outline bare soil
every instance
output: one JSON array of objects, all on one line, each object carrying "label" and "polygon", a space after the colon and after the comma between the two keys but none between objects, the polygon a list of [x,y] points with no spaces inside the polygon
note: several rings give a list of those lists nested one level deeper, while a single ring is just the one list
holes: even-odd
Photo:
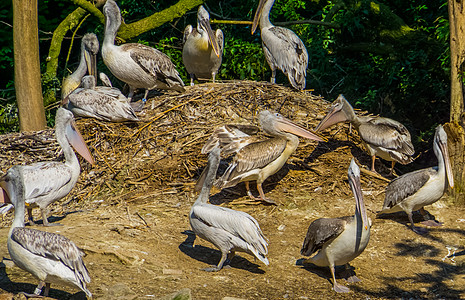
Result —
[{"label": "bare soil", "polygon": [[[312,129],[326,112],[330,103],[307,92],[295,92],[279,86],[279,91],[291,95],[265,101],[254,96],[257,102],[234,108],[233,104],[215,105],[206,95],[222,85],[205,84],[188,89],[186,97],[195,98],[197,93],[203,93],[201,102],[191,102],[173,109],[185,100],[174,94],[153,97],[142,116],[142,123],[112,125],[86,120],[77,121],[98,163],[94,168],[82,162],[82,178],[70,195],[52,207],[50,221],[63,225],[39,229],[62,234],[70,238],[86,252],[85,262],[93,281],[88,286],[96,299],[157,299],[185,288],[189,288],[193,299],[222,299],[226,297],[249,299],[387,299],[391,298],[414,299],[465,299],[464,261],[465,209],[451,203],[446,196],[426,209],[444,224],[423,235],[416,234],[407,227],[408,221],[405,212],[376,217],[382,206],[387,181],[362,172],[362,186],[365,202],[372,222],[371,237],[368,248],[350,264],[362,282],[349,284],[339,277],[338,281],[351,288],[348,294],[337,294],[333,291],[328,268],[320,268],[304,262],[300,250],[309,224],[317,218],[350,215],[354,213],[355,202],[347,181],[347,169],[353,156],[365,170],[371,159],[362,149],[357,135],[343,124],[323,133],[331,140],[321,144],[302,140],[298,149],[281,171],[269,178],[264,184],[265,194],[277,202],[277,207],[249,201],[243,184],[223,191],[212,191],[211,203],[247,212],[257,220],[269,242],[269,267],[241,252],[232,261],[231,266],[216,273],[207,273],[201,269],[218,262],[221,254],[213,245],[194,236],[190,229],[188,214],[197,196],[192,189],[207,159],[198,151],[214,127],[222,123],[244,121],[253,122],[256,111],[265,108],[279,110],[288,117]],[[3,258],[0,268],[0,299],[20,299],[19,291],[33,292],[38,280],[11,264],[6,246],[7,234],[13,217],[9,213],[0,224],[0,254]],[[20,156],[28,151],[18,147],[4,152],[3,156],[9,156],[9,161],[2,157],[2,172],[15,163],[27,163],[35,154]],[[223,84],[233,90],[260,90],[263,97],[276,92],[276,87],[263,83],[239,83]],[[78,298],[77,289],[52,284],[50,298],[61,299]],[[211,118],[202,124],[196,123],[196,118],[173,121],[190,110],[192,116],[213,114],[221,117]],[[390,163],[377,161],[376,169],[386,177]],[[144,136],[143,126],[156,124],[158,133],[151,132]],[[158,139],[168,132],[176,132],[176,138]],[[189,133],[195,123],[202,129],[194,135]],[[55,157],[60,153],[47,150],[48,156]],[[142,133],[130,138],[129,131]],[[421,221],[420,215],[415,215],[415,221]],[[234,118],[227,108],[237,113]],[[133,150],[137,143],[142,150]],[[146,140],[153,144],[151,149]]]}]

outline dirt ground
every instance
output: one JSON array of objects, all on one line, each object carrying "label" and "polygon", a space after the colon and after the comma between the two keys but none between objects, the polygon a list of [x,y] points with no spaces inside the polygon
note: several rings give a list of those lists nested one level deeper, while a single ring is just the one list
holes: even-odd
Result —
[{"label": "dirt ground", "polygon": [[[88,193],[76,200],[81,188],[88,188],[85,182],[80,182],[73,194],[52,208],[50,221],[63,225],[39,229],[62,234],[70,238],[87,254],[84,259],[92,279],[88,287],[96,299],[157,299],[183,289],[189,289],[193,299],[222,299],[226,297],[249,299],[388,299],[392,298],[413,299],[454,299],[465,298],[464,259],[465,209],[449,202],[447,196],[426,209],[444,224],[424,235],[415,234],[406,226],[408,221],[405,212],[376,217],[376,212],[381,209],[387,181],[362,173],[362,187],[369,216],[372,220],[371,237],[368,246],[362,254],[351,262],[351,266],[362,282],[349,284],[339,277],[338,281],[351,288],[348,294],[338,294],[332,291],[329,268],[320,268],[304,262],[300,251],[309,223],[319,217],[335,217],[354,214],[355,202],[347,181],[347,169],[353,156],[364,169],[371,160],[360,147],[356,134],[348,135],[348,126],[343,125],[324,132],[330,142],[318,143],[302,140],[298,149],[281,171],[269,178],[264,185],[265,194],[277,202],[278,206],[268,206],[248,200],[243,184],[223,191],[212,191],[210,201],[215,204],[247,212],[258,221],[264,234],[269,240],[269,267],[247,254],[239,253],[232,261],[231,266],[216,273],[208,273],[200,269],[219,262],[220,252],[210,243],[195,237],[189,225],[188,214],[197,196],[193,189],[199,170],[192,172],[182,162],[187,156],[171,154],[170,159],[178,169],[186,169],[191,176],[177,177],[170,180],[150,180],[158,173],[173,168],[166,159],[158,170],[153,168],[143,180],[131,182],[131,191],[142,191],[128,195],[125,189],[128,183],[115,176],[113,181],[100,182],[95,178],[95,185],[108,186],[98,192]],[[38,280],[11,264],[6,245],[7,236],[12,217],[10,213],[0,224],[0,254],[3,258],[0,268],[0,299],[9,299],[20,291],[33,292]],[[78,290],[53,284],[50,297],[56,299],[78,298],[82,293],[72,296]],[[317,98],[319,110],[310,125],[315,126],[329,107],[328,102]],[[390,163],[377,161],[376,167],[383,176],[387,174]],[[83,178],[93,180],[90,167],[83,166]],[[105,168],[105,161],[99,160],[96,169]],[[290,118],[300,120],[306,117],[298,114]],[[199,148],[207,136],[199,140]],[[415,220],[422,220],[417,214]]]}]

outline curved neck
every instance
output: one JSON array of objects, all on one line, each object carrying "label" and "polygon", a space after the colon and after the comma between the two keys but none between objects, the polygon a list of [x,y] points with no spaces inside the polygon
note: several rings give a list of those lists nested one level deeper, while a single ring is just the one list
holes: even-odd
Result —
[{"label": "curved neck", "polygon": [[69,76],[72,77],[76,80],[80,82],[82,78],[83,77],[84,77],[87,72],[87,67],[85,59],[85,50],[83,45],[82,44],[81,49],[80,60],[78,68]]},{"label": "curved neck", "polygon": [[285,133],[285,137],[288,141],[288,144],[286,148],[290,149],[293,153],[295,151],[299,144],[299,139],[298,137],[294,135],[289,133]]},{"label": "curved neck", "polygon": [[436,142],[434,142],[433,149],[434,152],[438,160],[438,173],[443,174],[444,174],[445,177],[446,170],[445,169],[445,164],[444,157],[441,150],[439,146]]},{"label": "curved neck", "polygon": [[210,191],[212,187],[220,161],[220,151],[217,147],[210,152],[207,165],[207,173],[200,193],[197,199],[194,204],[207,203],[209,198]]},{"label": "curved neck", "polygon": [[270,21],[269,17],[271,9],[274,3],[274,0],[267,0],[262,9],[262,12],[260,18],[260,29],[271,27],[273,26],[273,25]]},{"label": "curved neck", "polygon": [[114,15],[107,15],[105,19],[105,29],[104,40],[103,44],[109,45],[113,45],[117,34],[117,32],[121,24],[121,21],[120,16]]},{"label": "curved neck", "polygon": [[56,132],[55,132],[58,144],[60,145],[63,150],[65,158],[66,164],[73,165],[78,165],[79,167],[79,162],[73,149],[69,143],[66,134],[65,130],[66,124],[57,124],[56,127]]}]

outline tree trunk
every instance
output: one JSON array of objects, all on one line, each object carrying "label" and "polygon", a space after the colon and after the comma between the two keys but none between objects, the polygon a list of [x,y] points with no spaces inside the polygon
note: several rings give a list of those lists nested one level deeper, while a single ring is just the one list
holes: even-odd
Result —
[{"label": "tree trunk", "polygon": [[448,134],[449,144],[449,148],[454,177],[455,185],[452,194],[456,201],[464,202],[464,195],[465,165],[465,157],[464,104],[464,89],[463,78],[465,54],[465,11],[464,0],[449,0],[448,5],[449,13],[450,35],[451,78],[451,95],[450,118],[451,122],[446,124],[446,130]]},{"label": "tree trunk", "polygon": [[40,76],[39,48],[38,31],[38,4],[37,0],[13,0],[13,28],[14,50],[14,58],[15,88],[20,120],[20,131],[33,131],[45,129],[46,125],[45,112],[43,103]]}]

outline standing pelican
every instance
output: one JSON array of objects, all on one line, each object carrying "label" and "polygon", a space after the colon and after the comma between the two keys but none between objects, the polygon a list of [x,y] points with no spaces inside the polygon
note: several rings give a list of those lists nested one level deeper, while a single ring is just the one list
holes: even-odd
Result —
[{"label": "standing pelican", "polygon": [[[2,179],[1,183],[1,187],[5,190],[8,197],[7,201],[11,202],[15,208],[14,220],[8,235],[7,244],[9,254],[14,263],[20,268],[30,273],[35,277],[39,279],[39,284],[32,295],[28,294],[29,297],[38,297],[41,293],[43,286],[46,286],[43,296],[48,296],[51,283],[77,287],[86,293],[89,298],[93,297],[91,293],[86,287],[86,284],[90,282],[90,277],[82,259],[84,253],[69,239],[59,234],[40,231],[35,229],[28,228],[24,228],[25,192],[24,185],[26,181],[23,177],[24,172],[21,166],[14,166],[8,170]],[[0,205],[6,199],[0,199]]]},{"label": "standing pelican", "polygon": [[352,124],[359,133],[361,139],[372,159],[371,171],[375,171],[375,157],[378,156],[384,159],[392,162],[391,172],[392,174],[395,162],[399,162],[403,164],[407,164],[413,161],[412,155],[414,154],[414,149],[411,140],[410,134],[406,127],[400,123],[391,119],[377,116],[357,116],[352,107],[341,93],[333,103],[328,113],[314,130],[317,132],[321,131],[336,123],[348,121]]},{"label": "standing pelican", "polygon": [[[348,171],[348,179],[356,201],[355,215],[351,216],[336,218],[321,218],[312,222],[309,227],[301,250],[302,255],[309,256],[319,250],[317,254],[308,260],[318,266],[329,266],[333,280],[333,289],[337,292],[349,292],[349,288],[337,283],[335,276],[335,266],[342,265],[346,265],[346,271],[349,262],[361,254],[369,243],[371,222],[367,217],[360,182],[360,170],[352,158]],[[355,276],[350,276],[347,281],[354,282],[361,281]]]},{"label": "standing pelican", "polygon": [[222,61],[223,47],[223,32],[218,28],[214,34],[210,26],[209,15],[202,5],[200,5],[198,11],[197,28],[193,28],[192,25],[188,25],[185,29],[183,39],[183,62],[191,79],[190,85],[194,86],[194,76],[198,79],[207,79],[212,78],[215,83],[215,77],[218,71]]},{"label": "standing pelican", "polygon": [[247,213],[213,205],[207,203],[209,195],[218,167],[220,159],[220,149],[215,146],[209,154],[207,172],[200,194],[191,209],[189,216],[191,226],[196,235],[214,244],[221,251],[222,256],[217,266],[204,269],[206,271],[217,271],[221,270],[226,260],[231,260],[234,256],[236,251],[245,252],[255,256],[266,265],[270,264],[266,256],[268,252],[267,247],[267,242],[261,230],[257,221]]},{"label": "standing pelican", "polygon": [[26,203],[30,224],[34,224],[32,214],[32,209],[36,207],[40,208],[44,226],[50,226],[47,219],[48,209],[48,205],[65,197],[72,189],[75,185],[80,174],[80,167],[79,162],[70,144],[74,147],[79,154],[90,163],[93,165],[94,161],[85,143],[74,122],[73,114],[69,111],[63,108],[58,108],[55,121],[56,125],[55,135],[58,143],[63,150],[65,158],[65,162],[40,162],[22,166],[15,166],[22,174],[23,183],[25,191]]},{"label": "standing pelican", "polygon": [[[236,137],[230,137],[223,127],[218,128],[207,142],[203,149],[211,149],[211,143],[216,144],[220,140],[224,154],[236,153],[233,160],[223,175],[215,182],[215,186],[222,189],[234,186],[240,182],[245,182],[247,193],[250,198],[276,204],[273,200],[266,198],[262,188],[262,183],[270,176],[274,174],[281,169],[289,157],[295,150],[300,142],[298,136],[319,141],[324,141],[324,138],[299,126],[281,115],[265,110],[259,113],[258,119],[263,131],[272,136],[272,138],[258,139],[247,135],[236,128],[234,132],[228,132]],[[249,186],[249,181],[257,181],[257,189],[259,193],[259,198],[255,198],[250,191]],[[200,176],[199,183],[203,180],[204,176]],[[226,139],[230,139],[232,141],[222,142]]]},{"label": "standing pelican", "polygon": [[295,89],[300,90],[305,89],[306,83],[305,79],[308,62],[308,54],[305,45],[297,35],[292,31],[286,28],[274,26],[269,19],[269,15],[275,0],[260,0],[254,17],[252,29],[252,35],[260,23],[260,28],[262,41],[262,45],[266,59],[272,71],[271,83],[275,83],[276,69],[280,69],[288,78],[290,83]]},{"label": "standing pelican", "polygon": [[412,215],[412,211],[419,210],[425,219],[424,225],[435,226],[439,226],[440,224],[430,219],[428,214],[423,207],[439,200],[442,196],[447,186],[446,179],[452,189],[454,186],[454,181],[447,146],[447,135],[442,126],[440,124],[436,129],[433,145],[433,150],[438,160],[438,166],[415,171],[403,175],[390,182],[386,188],[385,199],[382,211],[379,213],[388,213],[404,210],[407,214],[411,225],[411,229],[415,232],[420,233],[425,233],[424,229],[414,226]]},{"label": "standing pelican", "polygon": [[114,0],[107,0],[103,10],[105,17],[105,34],[102,49],[102,56],[105,64],[114,76],[129,85],[130,90],[128,98],[132,99],[135,89],[140,88],[145,89],[145,94],[143,100],[145,102],[149,91],[156,88],[161,89],[172,89],[180,92],[184,92],[184,84],[173,64],[168,56],[156,49],[139,43],[130,43],[119,46],[114,45],[114,41],[118,30],[122,22],[119,8]]},{"label": "standing pelican", "polygon": [[94,118],[99,120],[115,122],[134,121],[138,121],[139,120],[130,104],[128,99],[116,88],[101,86],[95,86],[96,81],[94,76],[89,75],[82,78],[82,87],[77,89],[64,99],[63,104],[77,116],[88,117]]},{"label": "standing pelican", "polygon": [[96,56],[98,52],[99,48],[99,43],[97,38],[95,34],[91,33],[88,33],[83,36],[81,43],[81,53],[79,65],[77,69],[71,74],[64,79],[62,85],[62,99],[64,99],[81,84],[81,79],[87,72],[91,75],[96,76]]}]

